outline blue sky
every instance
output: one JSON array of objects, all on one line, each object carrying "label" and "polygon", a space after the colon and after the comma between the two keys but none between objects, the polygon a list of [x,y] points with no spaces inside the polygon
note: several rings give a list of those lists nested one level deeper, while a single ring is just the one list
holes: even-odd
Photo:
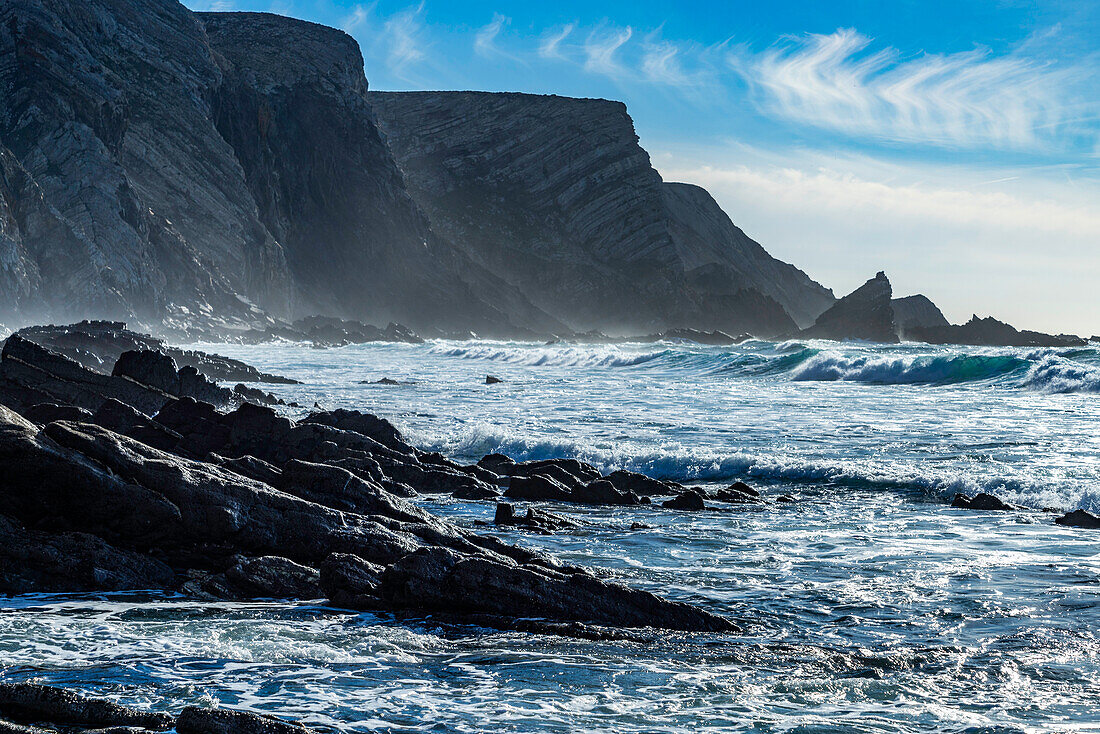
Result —
[{"label": "blue sky", "polygon": [[934,299],[953,321],[990,313],[1024,327],[1100,334],[1100,2],[955,1],[835,2],[573,2],[356,2],[349,0],[188,0],[190,8],[205,10],[266,10],[343,28],[359,41],[372,89],[480,89],[612,98],[626,101],[643,143],[666,180],[684,180],[707,186],[737,224],[771,251],[842,294],[884,268],[900,296],[921,291]]}]

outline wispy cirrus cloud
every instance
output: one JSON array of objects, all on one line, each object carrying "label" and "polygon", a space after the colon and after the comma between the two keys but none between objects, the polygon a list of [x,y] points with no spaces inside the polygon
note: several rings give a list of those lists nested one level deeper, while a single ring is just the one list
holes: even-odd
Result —
[{"label": "wispy cirrus cloud", "polygon": [[389,59],[391,68],[400,74],[408,66],[425,58],[427,42],[423,20],[424,5],[422,1],[419,5],[408,8],[389,17],[384,24],[384,29],[390,44]]},{"label": "wispy cirrus cloud", "polygon": [[588,71],[614,78],[623,78],[629,74],[627,67],[623,65],[617,57],[617,52],[630,41],[634,31],[630,26],[625,28],[595,29],[589,33],[583,45],[584,60],[584,68]]},{"label": "wispy cirrus cloud", "polygon": [[[981,49],[949,54],[921,54],[907,59],[892,47],[871,52],[872,40],[852,29],[841,29],[829,35],[809,34],[756,54],[742,49],[730,56],[731,66],[756,90],[761,110],[766,114],[794,122],[857,136],[867,136],[894,141],[952,147],[986,146],[998,149],[1043,148],[1060,135],[1075,134],[1074,126],[1090,104],[1079,100],[1078,89],[1097,75],[1090,65],[1056,66],[1019,54],[996,55]],[[1093,99],[1091,114],[1100,112]]]},{"label": "wispy cirrus cloud", "polygon": [[567,24],[558,29],[545,32],[542,37],[538,47],[538,53],[542,58],[551,59],[564,59],[565,57],[561,50],[562,43],[573,33],[575,24]]}]

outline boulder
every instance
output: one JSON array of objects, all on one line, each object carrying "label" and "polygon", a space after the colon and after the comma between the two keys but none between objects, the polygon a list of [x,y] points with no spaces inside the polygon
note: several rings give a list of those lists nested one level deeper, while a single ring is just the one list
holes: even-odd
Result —
[{"label": "boulder", "polygon": [[541,501],[555,501],[568,502],[573,501],[573,495],[569,488],[549,476],[538,474],[529,477],[519,476],[513,476],[510,480],[508,488],[503,495],[508,498]]},{"label": "boulder", "polygon": [[369,437],[381,444],[403,454],[413,454],[415,449],[403,439],[401,434],[389,421],[371,414],[350,410],[338,409],[333,411],[316,412],[306,417],[302,422],[326,425],[342,430],[355,432]]},{"label": "boulder", "polygon": [[545,533],[553,532],[558,530],[579,527],[578,524],[560,515],[532,508],[528,508],[525,516],[517,516],[513,505],[506,503],[497,503],[494,519],[494,524],[498,526],[512,526],[525,528]]},{"label": "boulder", "polygon": [[498,384],[504,381],[499,378],[495,377],[496,376],[487,375],[485,379],[485,383],[483,384],[489,385]]},{"label": "boulder", "polygon": [[1100,517],[1082,509],[1078,509],[1055,519],[1055,523],[1066,526],[1093,529],[1100,529]]},{"label": "boulder", "polygon": [[203,708],[188,706],[181,713],[176,722],[176,733],[181,734],[311,734],[311,729],[274,717],[239,711]]},{"label": "boulder", "polygon": [[1016,509],[1011,505],[1007,504],[995,496],[984,492],[978,494],[972,498],[962,494],[956,494],[951,506],[957,508],[992,511],[1010,511]]},{"label": "boulder", "polygon": [[171,395],[179,395],[179,376],[175,362],[171,357],[159,351],[147,350],[134,350],[121,353],[116,361],[111,374],[115,376],[127,377],[143,384],[155,387]]},{"label": "boulder", "polygon": [[408,555],[387,568],[382,577],[381,592],[392,606],[434,610],[452,613],[479,613],[511,617],[537,617],[568,621],[607,623],[611,619],[616,626],[655,626],[675,630],[721,632],[736,631],[736,624],[691,605],[664,600],[648,592],[628,588],[587,575],[506,563],[486,558],[464,557],[448,549],[426,548]]},{"label": "boulder", "polygon": [[620,492],[633,492],[638,495],[643,496],[665,495],[674,493],[682,489],[679,485],[651,478],[643,474],[622,470],[615,470],[603,478],[612,483]]},{"label": "boulder", "polygon": [[52,724],[93,728],[122,727],[136,727],[159,731],[171,728],[173,720],[169,714],[146,712],[101,699],[90,698],[66,689],[31,683],[0,683],[0,715],[24,722],[48,722]]},{"label": "boulder", "polygon": [[27,419],[37,424],[42,425],[59,420],[86,421],[90,419],[92,415],[91,411],[72,405],[59,405],[55,403],[39,403],[23,409],[20,413]]},{"label": "boulder", "polygon": [[598,479],[572,491],[572,501],[581,503],[599,505],[637,505],[642,503],[641,499],[633,492],[620,492],[609,480]]},{"label": "boulder", "polygon": [[320,574],[316,569],[296,563],[286,558],[275,556],[264,556],[242,560],[225,572],[226,580],[237,588],[242,598],[277,598],[306,600],[323,598],[324,594],[320,584]]},{"label": "boulder", "polygon": [[701,510],[705,509],[703,497],[698,493],[691,491],[687,491],[671,499],[662,502],[662,506],[669,509],[693,511]]}]

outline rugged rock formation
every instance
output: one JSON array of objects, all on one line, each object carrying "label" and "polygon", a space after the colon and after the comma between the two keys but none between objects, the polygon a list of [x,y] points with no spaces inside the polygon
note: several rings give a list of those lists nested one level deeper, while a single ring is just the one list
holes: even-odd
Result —
[{"label": "rugged rock formation", "polygon": [[124,352],[114,375],[101,374],[15,335],[8,339],[0,366],[0,401],[42,421],[40,426],[0,404],[0,593],[158,588],[217,598],[284,597],[310,599],[323,596],[344,607],[474,615],[481,621],[512,625],[519,618],[543,618],[560,623],[718,631],[735,629],[729,621],[696,608],[618,585],[545,557],[457,527],[401,499],[398,494],[444,492],[496,498],[495,487],[509,482],[564,487],[562,499],[589,503],[636,504],[642,500],[586,464],[569,460],[517,463],[500,456],[487,459],[484,466],[463,466],[409,445],[387,420],[352,411],[321,412],[298,424],[268,408],[244,403],[226,414],[207,403],[168,394],[181,383],[169,357],[155,352]]},{"label": "rugged rock formation", "polygon": [[706,192],[694,186],[663,183],[640,145],[625,107],[619,102],[534,95],[463,92],[386,93],[368,94],[412,195],[427,214],[435,230],[462,247],[475,263],[516,285],[537,305],[580,330],[613,327],[621,333],[680,326],[771,335],[792,329],[784,306],[807,322],[833,302],[833,295],[793,267],[774,260],[732,224]]},{"label": "rugged rock formation", "polygon": [[880,342],[898,342],[891,296],[892,292],[890,282],[882,271],[876,276],[832,306],[819,317],[813,326],[801,333],[803,337],[837,340],[857,339]]},{"label": "rugged rock formation", "polygon": [[1085,346],[1087,341],[1075,335],[1053,335],[1027,330],[1019,330],[1008,324],[989,317],[983,319],[975,315],[965,325],[956,325],[909,328],[906,333],[908,338],[935,344],[959,344],[989,346],[1052,347]]},{"label": "rugged rock formation", "polygon": [[892,299],[891,304],[894,310],[895,322],[899,338],[907,339],[910,332],[915,329],[921,329],[947,327],[949,323],[937,306],[925,296],[920,294],[906,297]]}]

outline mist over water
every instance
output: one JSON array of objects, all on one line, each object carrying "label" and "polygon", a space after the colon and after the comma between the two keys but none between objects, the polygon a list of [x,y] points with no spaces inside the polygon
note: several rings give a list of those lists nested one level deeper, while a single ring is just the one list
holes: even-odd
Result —
[{"label": "mist over water", "polygon": [[[506,540],[554,553],[564,561],[607,570],[611,577],[729,615],[745,627],[741,636],[647,634],[633,642],[592,642],[342,613],[311,605],[199,603],[159,595],[28,596],[0,603],[0,664],[6,677],[52,681],[104,691],[133,703],[200,700],[280,713],[320,726],[358,731],[861,732],[1025,732],[1098,728],[1100,691],[1100,534],[1055,526],[1043,507],[1100,509],[1100,351],[750,342],[733,347],[662,344],[600,346],[436,341],[424,345],[378,344],[319,350],[292,344],[202,347],[305,382],[270,388],[289,401],[368,410],[392,419],[416,444],[471,461],[496,450],[520,459],[576,456],[608,469],[623,467],[670,479],[716,487],[743,478],[771,497],[789,493],[799,501],[695,514],[652,508],[551,507],[585,523],[575,532],[544,536],[501,531]],[[1034,510],[986,514],[952,509],[945,502],[955,492],[989,491]],[[492,505],[428,497],[425,506],[466,526],[492,517]],[[386,377],[411,385],[358,384]],[[486,387],[487,373],[505,381]]]}]

